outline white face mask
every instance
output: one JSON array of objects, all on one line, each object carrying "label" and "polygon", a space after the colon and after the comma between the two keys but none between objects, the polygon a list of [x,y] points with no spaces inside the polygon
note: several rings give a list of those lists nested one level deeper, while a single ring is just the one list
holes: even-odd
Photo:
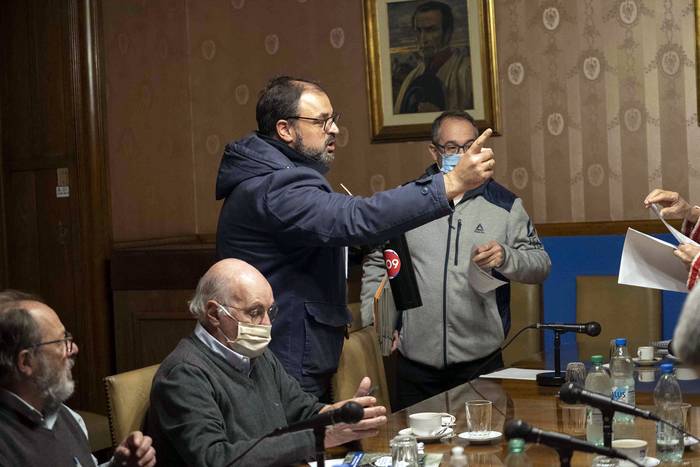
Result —
[{"label": "white face mask", "polygon": [[234,339],[229,338],[226,334],[221,331],[226,339],[228,345],[236,352],[250,358],[254,358],[260,356],[265,350],[271,340],[271,325],[243,323],[238,320],[230,314],[226,308],[218,304],[220,310],[229,317],[237,322],[238,328],[237,337]]}]

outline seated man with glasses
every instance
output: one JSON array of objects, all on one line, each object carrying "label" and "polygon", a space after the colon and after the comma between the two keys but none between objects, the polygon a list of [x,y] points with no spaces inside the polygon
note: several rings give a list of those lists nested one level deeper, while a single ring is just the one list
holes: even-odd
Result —
[{"label": "seated man with glasses", "polygon": [[448,174],[437,173],[402,187],[365,197],[335,193],[325,178],[336,151],[336,137],[339,133],[338,116],[328,96],[317,83],[289,77],[280,77],[270,81],[261,94],[256,106],[257,132],[227,145],[220,164],[216,187],[216,198],[225,200],[220,213],[217,231],[217,254],[219,258],[237,258],[252,264],[269,280],[280,308],[280,314],[272,328],[273,339],[270,347],[289,374],[300,382],[303,389],[316,395],[324,402],[331,401],[330,381],[337,368],[347,325],[351,318],[347,307],[346,246],[372,244],[386,240],[400,233],[451,213],[449,200],[458,194],[481,185],[493,173],[493,159],[490,150],[481,151],[481,144],[490,134],[490,129],[470,149],[456,169]]},{"label": "seated man with glasses", "polygon": [[[72,395],[74,387],[71,371],[79,348],[54,311],[33,295],[13,290],[0,291],[0,466],[93,466],[98,463],[91,454],[86,426],[80,416],[62,403]],[[150,438],[134,431],[117,448],[109,465],[152,467],[156,461]]]},{"label": "seated man with glasses", "polygon": [[[492,291],[482,293],[473,288],[468,279],[468,264],[472,261],[501,280],[540,284],[550,272],[551,263],[523,206],[522,200],[494,180],[490,180],[453,198],[454,212],[448,216],[409,231],[405,235],[422,300],[422,306],[402,311],[400,335],[396,331],[392,349],[398,348],[398,395],[399,409],[411,405],[503,366],[500,348],[510,328],[510,284],[505,284]],[[479,135],[471,115],[461,111],[447,111],[438,117],[432,125],[432,144],[427,148],[435,162],[422,177],[440,172],[450,173],[468,151]],[[362,291],[363,322],[371,322],[374,294],[386,272],[382,252],[378,250],[372,253],[364,264]]]},{"label": "seated man with glasses", "polygon": [[[268,438],[263,437],[274,430],[341,406],[345,401],[330,405],[321,404],[316,397],[303,391],[296,380],[287,374],[275,356],[268,349],[271,324],[278,312],[270,285],[256,269],[241,260],[225,259],[212,266],[199,282],[188,308],[198,321],[193,334],[181,341],[174,350],[162,363],[154,378],[144,432],[152,436],[161,464],[169,466],[285,465],[303,461],[313,457],[315,449],[313,432],[309,430]],[[386,423],[385,407],[374,405],[377,400],[369,395],[352,399],[364,407],[364,419],[354,425],[334,425],[326,431],[325,446],[329,447],[376,434],[378,426]],[[358,394],[367,394],[371,385],[370,378],[364,378],[358,388]]]}]

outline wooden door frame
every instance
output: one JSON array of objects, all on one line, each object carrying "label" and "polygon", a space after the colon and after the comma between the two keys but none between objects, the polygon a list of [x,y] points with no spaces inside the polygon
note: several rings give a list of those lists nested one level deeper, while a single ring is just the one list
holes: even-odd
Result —
[{"label": "wooden door frame", "polygon": [[69,45],[71,81],[75,122],[77,190],[79,213],[79,263],[77,267],[77,288],[76,301],[84,319],[80,320],[84,348],[90,351],[82,353],[80,365],[90,369],[90,373],[96,376],[78,383],[87,387],[88,400],[81,403],[89,410],[104,412],[106,408],[106,401],[101,379],[114,371],[114,349],[110,314],[111,304],[108,279],[108,264],[111,245],[111,222],[105,116],[105,89],[100,0],[72,0],[70,4]]}]

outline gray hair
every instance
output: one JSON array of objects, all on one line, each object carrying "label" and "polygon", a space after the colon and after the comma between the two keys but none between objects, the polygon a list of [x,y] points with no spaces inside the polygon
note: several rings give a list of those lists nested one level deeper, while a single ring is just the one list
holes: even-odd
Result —
[{"label": "gray hair", "polygon": [[460,110],[449,110],[444,112],[433,121],[431,129],[431,136],[433,144],[437,144],[439,139],[439,134],[443,121],[450,119],[461,120],[469,123],[476,128],[477,128],[476,122],[472,116],[468,113],[464,111]]},{"label": "gray hair", "polygon": [[700,286],[696,286],[687,297],[683,307],[682,312],[675,329],[672,342],[674,350],[684,363],[695,366],[700,366]]},{"label": "gray hair", "polygon": [[26,308],[22,306],[21,301],[32,301],[41,302],[40,298],[31,294],[15,290],[0,291],[0,387],[7,387],[20,381],[22,376],[17,367],[17,357],[20,352],[40,342],[41,338],[41,333],[35,320]]},{"label": "gray hair", "polygon": [[222,303],[226,300],[223,297],[228,277],[218,274],[205,274],[199,281],[196,288],[194,296],[188,303],[190,313],[201,322],[204,322],[206,315],[206,305],[209,300],[213,300]]}]

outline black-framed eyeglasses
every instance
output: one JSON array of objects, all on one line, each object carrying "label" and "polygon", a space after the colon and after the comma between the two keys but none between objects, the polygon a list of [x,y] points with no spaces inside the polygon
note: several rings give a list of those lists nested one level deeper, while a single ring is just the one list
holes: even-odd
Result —
[{"label": "black-framed eyeglasses", "polygon": [[246,311],[227,304],[221,303],[220,305],[226,310],[226,314],[234,320],[238,321],[238,319],[229,313],[226,309],[229,308],[242,312],[249,317],[254,324],[259,324],[263,319],[266,311],[270,322],[273,322],[277,316],[278,312],[278,305],[274,302],[267,310],[260,308],[250,311]]},{"label": "black-framed eyeglasses", "polygon": [[459,145],[455,143],[450,142],[444,145],[439,144],[433,141],[433,145],[444,154],[454,154],[465,153],[470,148],[474,141],[469,141],[463,145]]},{"label": "black-framed eyeglasses", "polygon": [[322,128],[325,133],[329,133],[331,128],[333,124],[337,124],[341,115],[340,113],[336,113],[327,118],[318,118],[298,116],[290,116],[285,118],[286,120],[293,119],[304,120],[311,121],[319,125],[322,125]]},{"label": "black-framed eyeglasses", "polygon": [[64,343],[67,354],[71,354],[73,352],[74,344],[74,338],[71,333],[66,331],[64,334],[64,338],[50,341],[42,342],[32,345],[26,348],[36,348],[47,345],[52,344],[59,343],[63,342]]}]

